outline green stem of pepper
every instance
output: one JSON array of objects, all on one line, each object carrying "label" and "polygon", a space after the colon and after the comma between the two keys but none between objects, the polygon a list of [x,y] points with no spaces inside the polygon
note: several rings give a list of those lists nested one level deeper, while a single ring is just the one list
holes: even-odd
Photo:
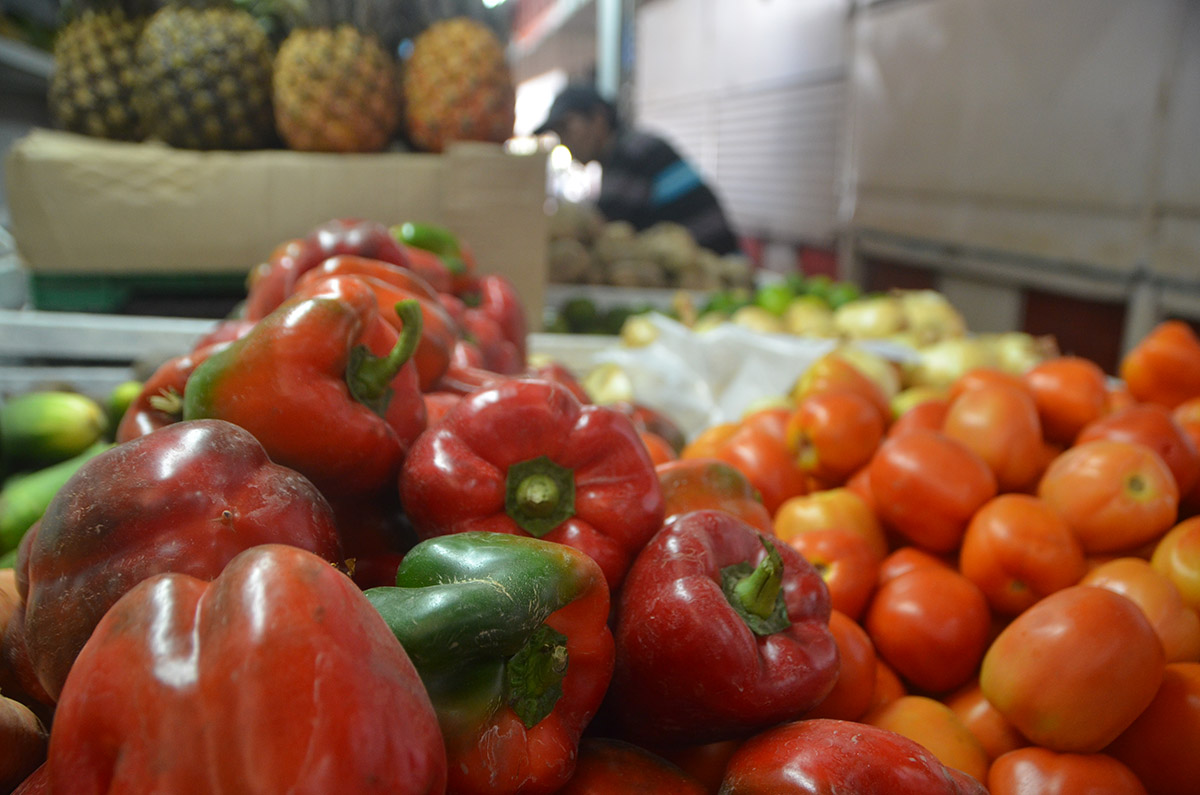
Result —
[{"label": "green stem of pepper", "polygon": [[756,635],[769,635],[791,626],[782,591],[784,563],[774,543],[764,535],[760,535],[760,540],[767,551],[767,556],[754,568],[747,562],[730,566],[722,570],[722,585],[728,601]]},{"label": "green stem of pepper", "polygon": [[392,394],[390,384],[404,364],[411,358],[419,343],[422,329],[422,317],[419,300],[407,299],[396,303],[395,309],[403,324],[394,348],[384,357],[373,355],[365,346],[358,346],[352,351],[347,367],[346,380],[352,396],[381,416],[385,414]]},{"label": "green stem of pepper", "polygon": [[544,536],[564,521],[574,515],[574,502],[575,492],[573,472],[544,456],[511,465],[506,476],[506,513],[525,531],[536,537]]}]

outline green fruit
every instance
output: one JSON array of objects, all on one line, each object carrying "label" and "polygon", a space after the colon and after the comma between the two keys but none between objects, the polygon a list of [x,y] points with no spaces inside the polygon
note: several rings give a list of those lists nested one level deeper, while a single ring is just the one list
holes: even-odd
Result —
[{"label": "green fruit", "polygon": [[0,491],[0,554],[17,547],[25,533],[45,512],[52,499],[73,475],[89,460],[113,446],[106,442],[96,442],[78,455],[38,471],[11,477]]},{"label": "green fruit", "polygon": [[766,285],[758,289],[755,295],[755,304],[760,307],[778,316],[782,315],[796,294],[788,283],[778,283],[776,284]]},{"label": "green fruit", "polygon": [[83,394],[63,391],[45,391],[27,393],[14,398],[0,408],[0,436],[3,440],[3,454],[9,469],[14,470],[39,468],[60,462],[79,454],[100,439],[108,427],[108,419],[104,409],[97,401]]},{"label": "green fruit", "polygon": [[106,401],[106,408],[108,419],[108,426],[111,431],[115,432],[128,408],[140,394],[143,388],[143,382],[135,380],[130,380],[117,385],[110,393]]}]

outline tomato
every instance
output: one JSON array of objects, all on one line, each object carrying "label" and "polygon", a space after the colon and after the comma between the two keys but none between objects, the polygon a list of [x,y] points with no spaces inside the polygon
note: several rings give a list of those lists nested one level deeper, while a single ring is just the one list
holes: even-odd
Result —
[{"label": "tomato", "polygon": [[882,587],[885,583],[906,572],[913,569],[928,566],[936,566],[948,569],[954,569],[953,565],[946,559],[910,546],[904,546],[896,549],[885,557],[880,566],[877,586]]},{"label": "tomato", "polygon": [[640,431],[638,435],[648,451],[652,462],[656,465],[674,460],[678,457],[674,449],[666,439],[650,431]]},{"label": "tomato", "polygon": [[857,492],[845,487],[837,487],[791,498],[784,502],[775,513],[773,521],[774,534],[789,543],[797,534],[811,531],[832,529],[847,530],[863,537],[873,552],[881,558],[888,553],[887,539],[872,508]]},{"label": "tomato", "polygon": [[1179,591],[1185,603],[1195,610],[1200,610],[1200,517],[1192,517],[1171,528],[1156,544],[1150,560],[1152,566],[1171,580]]},{"label": "tomato", "polygon": [[869,465],[869,478],[878,514],[883,521],[914,544],[932,552],[947,552],[957,549],[971,515],[997,493],[996,479],[988,465],[974,452],[959,442],[935,431],[915,430],[902,435],[891,437],[881,445]]},{"label": "tomato", "polygon": [[981,743],[952,710],[942,702],[921,695],[906,695],[867,715],[863,720],[870,725],[896,732],[915,741],[930,751],[944,764],[966,773],[981,782],[987,779],[988,757]]},{"label": "tomato", "polygon": [[821,356],[809,366],[797,381],[790,392],[790,396],[797,406],[808,396],[826,392],[840,391],[853,392],[865,398],[877,407],[881,417],[890,417],[890,398],[880,385],[869,377],[865,372],[836,350]]},{"label": "tomato", "polygon": [[949,399],[944,397],[926,400],[906,411],[895,419],[888,429],[886,435],[890,437],[898,436],[915,429],[922,429],[940,432],[950,405]]},{"label": "tomato", "polygon": [[1030,744],[1016,729],[984,696],[977,679],[972,681],[944,699],[944,703],[951,709],[979,741],[990,761],[1010,751]]},{"label": "tomato", "polygon": [[1104,754],[1059,753],[1045,748],[1029,747],[1016,750],[1002,756],[992,764],[987,780],[990,795],[1146,795],[1146,790],[1133,771],[1117,760]]},{"label": "tomato", "polygon": [[944,694],[962,685],[974,674],[988,643],[991,617],[986,599],[976,586],[956,571],[938,566],[925,566],[912,569],[889,580],[878,589],[867,610],[864,624],[879,654],[900,676],[920,689]]},{"label": "tomato", "polygon": [[1082,428],[1106,414],[1108,406],[1108,391],[1107,376],[1098,364],[1084,357],[1072,356],[1059,356],[1039,362],[1022,376],[1034,399],[1041,423],[1044,438],[1065,445],[1071,445]]},{"label": "tomato", "polygon": [[1100,564],[1085,575],[1079,584],[1106,588],[1129,598],[1141,608],[1162,642],[1167,662],[1200,661],[1200,615],[1186,604],[1172,581],[1142,558],[1123,557]]},{"label": "tomato", "polygon": [[968,387],[952,400],[942,428],[945,435],[960,442],[980,456],[995,475],[998,491],[1005,492],[1025,490],[1033,485],[1041,473],[1040,453],[1043,442],[1040,421],[1034,400],[1022,386],[1014,386],[995,379]]},{"label": "tomato", "polygon": [[1200,777],[1200,695],[1200,663],[1169,663],[1165,669],[1160,687],[1149,705],[1136,719],[1105,751],[1126,764],[1154,795],[1188,795],[1195,793]]},{"label": "tomato", "polygon": [[664,498],[666,518],[695,510],[714,509],[730,513],[767,534],[772,532],[772,520],[757,491],[742,472],[728,463],[713,458],[688,458],[657,464],[656,470]]},{"label": "tomato", "polygon": [[[931,401],[941,402],[943,406],[948,404],[948,390],[933,385],[915,385],[903,389],[890,400],[891,418],[892,424],[911,410]],[[936,425],[940,426],[940,422]]]},{"label": "tomato", "polygon": [[866,631],[855,621],[843,613],[835,609],[831,614],[829,626],[838,648],[840,665],[837,681],[832,691],[815,707],[806,714],[806,718],[831,718],[849,720],[856,720],[866,714],[871,705],[875,684],[877,657],[872,643]]},{"label": "tomato", "polygon": [[1038,497],[1020,494],[1003,494],[986,503],[972,518],[963,539],[959,560],[959,570],[983,592],[993,610],[1002,615],[1016,615],[1048,594],[1077,583],[1088,570],[1082,547],[1065,521]]},{"label": "tomato", "polygon": [[[1200,396],[1179,404],[1172,412],[1172,417],[1196,448],[1200,451]],[[1191,491],[1181,496],[1181,502],[1188,515],[1200,514],[1200,480]]]},{"label": "tomato", "polygon": [[1154,696],[1163,675],[1164,653],[1157,635],[1140,608],[1128,598],[1101,588],[1077,585],[1053,593],[1026,610],[1003,629],[985,654],[979,680],[984,696],[1030,741],[1055,751],[1098,752],[1133,722]]},{"label": "tomato", "polygon": [[894,669],[876,654],[874,686],[867,712],[874,711],[909,693],[906,686]]},{"label": "tomato", "polygon": [[1160,323],[1125,355],[1120,362],[1119,373],[1133,397],[1140,401],[1157,403],[1171,409],[1189,399],[1200,395],[1200,340],[1188,324],[1177,320],[1169,320]]},{"label": "tomato", "polygon": [[870,400],[854,392],[823,392],[810,395],[802,400],[788,418],[785,433],[786,445],[802,470],[828,483],[839,484],[868,462],[883,437],[885,426],[884,416]]},{"label": "tomato", "polygon": [[865,538],[849,530],[829,529],[799,533],[788,540],[789,544],[800,553],[818,572],[828,588],[833,608],[856,620],[860,617],[875,588],[881,558],[871,547]]},{"label": "tomato", "polygon": [[706,790],[699,782],[672,763],[645,749],[627,742],[607,738],[585,737],[580,742],[575,771],[567,783],[555,792],[561,795],[623,795],[627,793],[652,793],[664,795],[705,795]]},{"label": "tomato", "polygon": [[1096,440],[1071,447],[1053,460],[1039,482],[1038,495],[1067,522],[1087,553],[1103,553],[1130,549],[1160,537],[1176,521],[1179,492],[1172,472],[1154,451],[1141,444],[1110,440]]},{"label": "tomato", "polygon": [[997,386],[1013,388],[1030,395],[1028,387],[1022,377],[1004,370],[988,367],[978,367],[967,371],[952,383],[949,387],[947,397],[952,402],[966,392],[979,387],[988,388]]},{"label": "tomato", "polygon": [[744,418],[733,433],[720,444],[712,456],[733,465],[741,471],[760,493],[765,507],[772,515],[786,499],[808,492],[808,474],[796,465],[785,444],[785,429],[790,410],[781,407],[761,410]]},{"label": "tomato", "polygon": [[1077,437],[1076,444],[1098,439],[1108,439],[1140,443],[1155,451],[1172,472],[1181,495],[1189,493],[1200,479],[1200,453],[1191,438],[1175,420],[1167,408],[1151,404],[1138,404],[1110,414],[1086,426]]},{"label": "tomato", "polygon": [[683,459],[696,458],[712,458],[715,454],[739,428],[739,422],[726,422],[709,426],[704,429],[682,448],[679,457]]}]

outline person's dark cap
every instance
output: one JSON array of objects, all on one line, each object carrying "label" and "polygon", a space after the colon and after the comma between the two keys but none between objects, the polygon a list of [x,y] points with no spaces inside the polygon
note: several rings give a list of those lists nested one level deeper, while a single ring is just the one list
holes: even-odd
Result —
[{"label": "person's dark cap", "polygon": [[535,131],[534,135],[541,135],[550,131],[564,119],[567,114],[572,112],[589,113],[598,106],[609,107],[608,103],[593,86],[581,83],[567,85],[555,98],[545,120]]}]

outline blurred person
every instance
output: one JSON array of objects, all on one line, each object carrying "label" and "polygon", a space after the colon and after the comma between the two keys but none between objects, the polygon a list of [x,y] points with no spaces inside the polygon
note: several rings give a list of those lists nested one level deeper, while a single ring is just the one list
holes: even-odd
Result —
[{"label": "blurred person", "polygon": [[698,244],[719,254],[740,253],[740,246],[717,197],[696,169],[682,157],[668,142],[653,134],[631,129],[620,123],[615,107],[589,84],[570,84],[556,97],[544,122],[534,133],[540,135],[553,131],[575,159],[583,164],[596,160],[602,168],[601,184],[597,207],[608,221],[627,221],[640,231],[662,221],[679,223],[688,229]]}]

